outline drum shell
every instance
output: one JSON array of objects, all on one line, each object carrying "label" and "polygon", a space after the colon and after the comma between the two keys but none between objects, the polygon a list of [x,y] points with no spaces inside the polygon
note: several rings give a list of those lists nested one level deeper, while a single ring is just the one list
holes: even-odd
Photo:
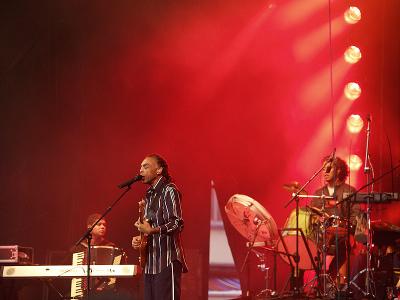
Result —
[{"label": "drum shell", "polygon": [[[312,232],[311,218],[311,214],[310,212],[306,210],[301,208],[300,210],[299,208],[298,226],[303,232],[306,237],[310,236]],[[294,209],[290,214],[285,223],[284,228],[296,228],[296,209]],[[282,234],[283,236],[290,235],[296,235],[296,231],[292,230],[285,230]]]},{"label": "drum shell", "polygon": [[[317,247],[311,239],[313,231],[312,220],[311,213],[304,209],[299,209],[298,227],[303,232],[304,238],[299,232],[298,241],[299,265],[299,269],[312,269],[313,265],[312,261],[314,260],[317,254]],[[290,214],[285,223],[284,227],[281,232],[282,238],[277,245],[279,251],[284,252],[288,251],[288,254],[294,255],[296,252],[296,239],[297,241],[296,232],[296,210],[293,210]],[[292,255],[289,262],[289,256],[281,254],[282,259],[289,264],[295,265]],[[287,246],[285,250],[284,244]]]}]

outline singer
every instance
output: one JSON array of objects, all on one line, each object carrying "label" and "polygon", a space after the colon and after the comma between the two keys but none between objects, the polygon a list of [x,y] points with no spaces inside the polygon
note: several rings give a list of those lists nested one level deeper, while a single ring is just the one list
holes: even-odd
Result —
[{"label": "singer", "polygon": [[[181,272],[187,272],[187,268],[181,238],[181,232],[183,229],[183,224],[181,204],[181,194],[169,175],[167,162],[158,154],[152,154],[145,157],[140,168],[140,175],[143,176],[142,182],[149,185],[149,187],[144,198],[144,217],[143,222],[136,221],[135,225],[139,231],[147,236],[147,248],[146,263],[144,267],[144,300],[159,300],[180,299],[181,281]],[[141,248],[141,236],[135,236],[132,240],[132,245],[135,250]]]}]

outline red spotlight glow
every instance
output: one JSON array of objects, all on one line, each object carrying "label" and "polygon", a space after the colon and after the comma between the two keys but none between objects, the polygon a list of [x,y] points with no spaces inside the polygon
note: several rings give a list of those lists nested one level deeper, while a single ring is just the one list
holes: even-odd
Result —
[{"label": "red spotlight glow", "polygon": [[351,6],[345,11],[344,16],[346,23],[351,24],[355,24],[361,20],[361,12],[357,7],[353,6]]},{"label": "red spotlight glow", "polygon": [[348,158],[349,166],[350,170],[353,171],[357,171],[361,168],[362,164],[362,159],[358,156],[359,155],[353,154]]},{"label": "red spotlight glow", "polygon": [[360,115],[355,114],[351,114],[347,119],[347,128],[349,132],[354,134],[358,133],[362,130],[364,123]]},{"label": "red spotlight glow", "polygon": [[308,19],[314,14],[323,8],[326,7],[327,3],[325,0],[315,0],[310,2],[302,1],[285,1],[286,5],[281,8],[278,16],[277,16],[279,20],[284,20],[281,25],[286,28],[292,27],[302,23]]},{"label": "red spotlight glow", "polygon": [[[326,33],[329,29],[329,23],[324,23],[319,27],[313,30],[308,33],[301,36],[295,43],[293,48],[296,58],[300,61],[306,61],[311,59],[325,47],[329,40],[325,39]],[[332,28],[334,29],[332,33],[332,38],[335,38],[341,34],[347,27],[343,22],[340,16],[332,21]]]},{"label": "red spotlight glow", "polygon": [[[325,101],[329,101],[330,97],[330,88],[329,84],[330,65],[326,65],[325,67],[318,72],[312,75],[312,77],[304,81],[304,86],[300,92],[299,98],[306,109],[310,110],[319,105]],[[336,78],[341,79],[345,76],[351,67],[351,66],[342,59],[342,57],[338,57],[333,65],[333,72]],[[339,81],[334,81],[334,89],[341,88],[335,83]]]},{"label": "red spotlight glow", "polygon": [[359,48],[355,46],[351,46],[347,48],[344,54],[344,57],[345,61],[351,64],[354,64],[358,62],[361,58],[362,57],[361,52]]},{"label": "red spotlight glow", "polygon": [[348,82],[350,83],[346,84],[344,91],[344,93],[347,99],[351,100],[355,100],[360,97],[361,93],[361,89],[359,85],[357,83],[353,82]]}]

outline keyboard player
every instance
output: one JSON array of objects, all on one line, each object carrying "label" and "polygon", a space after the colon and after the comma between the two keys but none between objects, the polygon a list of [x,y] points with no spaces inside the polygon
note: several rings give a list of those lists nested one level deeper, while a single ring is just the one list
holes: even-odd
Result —
[{"label": "keyboard player", "polygon": [[[91,249],[91,264],[121,264],[122,253],[120,249],[112,242],[107,239],[107,221],[103,219],[97,223],[92,232]],[[109,292],[116,289],[116,278],[94,278],[91,284],[91,290],[95,293]],[[80,245],[72,249],[73,254],[72,257],[72,265],[79,265],[86,264],[87,244],[86,240],[83,240]],[[71,297],[79,298],[84,296],[86,291],[86,279],[82,278],[73,278],[71,282]],[[102,216],[98,213],[94,213],[89,215],[86,223],[88,229]]]}]

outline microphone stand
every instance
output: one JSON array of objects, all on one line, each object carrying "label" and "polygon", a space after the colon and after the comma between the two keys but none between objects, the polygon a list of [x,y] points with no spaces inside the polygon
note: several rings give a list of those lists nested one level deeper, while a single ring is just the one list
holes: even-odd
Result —
[{"label": "microphone stand", "polygon": [[[299,212],[299,195],[319,173],[323,170],[324,166],[323,164],[311,177],[296,193],[293,193],[292,198],[285,204],[284,208],[285,208],[296,199],[296,252],[294,256],[295,266],[295,275],[298,276],[299,272],[299,252],[298,254],[299,248],[299,234],[298,230],[299,230],[298,224]],[[294,290],[295,295],[299,295],[300,294],[298,278],[297,279],[295,283]],[[336,149],[333,150],[333,155],[330,157],[334,157]]]},{"label": "microphone stand", "polygon": [[[365,286],[366,290],[364,295],[369,298],[375,296],[373,292],[371,294],[370,287],[371,289],[370,283],[373,284],[373,280],[371,270],[371,260],[370,255],[372,238],[370,232],[370,210],[371,212],[370,203],[370,196],[367,199],[367,214],[366,212],[368,230],[367,231],[367,246],[366,271]],[[367,117],[367,122],[368,122],[366,131],[367,135],[366,142],[366,147],[364,172],[366,176],[367,181],[365,182],[368,184],[367,189],[367,194],[370,195],[372,191],[372,184],[369,184],[370,180],[370,176],[371,166],[369,158],[369,149],[370,131],[370,127],[371,119],[369,115]]]},{"label": "microphone stand", "polygon": [[112,209],[129,190],[131,190],[131,185],[133,182],[126,186],[128,187],[121,193],[121,194],[104,212],[93,224],[91,227],[89,227],[79,240],[75,243],[75,247],[77,247],[85,238],[87,241],[87,260],[86,258],[87,264],[87,291],[86,289],[87,300],[90,300],[90,293],[91,295],[90,286],[90,276],[91,268],[90,270],[91,258],[91,246],[92,234],[91,234],[93,229]]}]

